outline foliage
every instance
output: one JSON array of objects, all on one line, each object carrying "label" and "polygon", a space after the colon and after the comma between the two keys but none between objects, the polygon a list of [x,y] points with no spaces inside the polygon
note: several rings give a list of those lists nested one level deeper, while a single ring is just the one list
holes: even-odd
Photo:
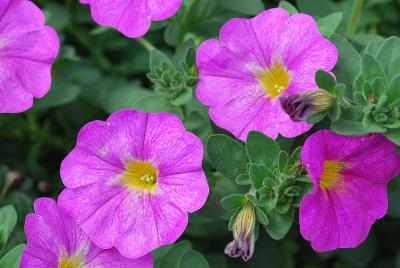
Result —
[{"label": "foliage", "polygon": [[[314,17],[322,34],[336,45],[339,51],[339,61],[333,71],[334,75],[321,71],[316,74],[317,85],[335,96],[335,102],[331,109],[312,116],[308,120],[316,124],[312,131],[330,127],[338,133],[350,135],[378,132],[400,145],[400,39],[391,35],[399,35],[400,16],[400,0],[365,0],[355,33],[347,30],[352,16],[353,0],[300,0],[296,1],[250,0],[186,0],[178,13],[167,21],[156,22],[144,39],[127,39],[113,29],[100,27],[94,24],[87,7],[74,0],[36,0],[37,4],[45,11],[47,23],[56,29],[61,38],[61,51],[53,69],[53,84],[50,93],[42,99],[35,102],[34,108],[25,113],[13,115],[0,114],[0,267],[17,267],[26,240],[23,230],[24,219],[32,209],[33,200],[41,196],[50,196],[56,199],[63,187],[59,175],[59,167],[62,160],[75,144],[78,131],[86,122],[105,118],[112,112],[128,107],[150,112],[168,111],[179,115],[185,123],[186,128],[201,138],[205,147],[204,167],[210,187],[210,196],[205,206],[190,217],[189,225],[183,237],[177,243],[160,248],[153,253],[156,267],[222,267],[396,267],[400,267],[400,230],[398,226],[400,215],[400,186],[397,178],[389,186],[389,216],[377,222],[366,242],[356,249],[347,249],[324,254],[315,253],[298,233],[297,212],[302,197],[313,188],[300,162],[300,148],[306,137],[302,136],[290,140],[280,137],[275,141],[258,132],[251,132],[245,143],[236,140],[211,122],[206,108],[193,97],[198,78],[195,50],[204,39],[217,38],[222,24],[233,17],[252,17],[267,8],[281,6],[292,14],[303,12]],[[223,255],[224,246],[233,238],[227,227],[231,227],[240,208],[247,200],[255,203],[259,231],[254,258],[246,264]],[[11,179],[10,173],[15,171],[20,175]]]}]

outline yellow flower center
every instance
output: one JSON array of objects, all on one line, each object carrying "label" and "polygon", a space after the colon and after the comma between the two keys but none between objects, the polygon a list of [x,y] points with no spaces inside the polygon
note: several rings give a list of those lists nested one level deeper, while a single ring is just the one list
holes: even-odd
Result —
[{"label": "yellow flower center", "polygon": [[324,190],[328,190],[333,188],[339,184],[341,183],[341,171],[347,166],[346,163],[338,161],[333,161],[329,160],[324,162],[324,168],[322,177],[319,183],[320,187]]},{"label": "yellow flower center", "polygon": [[59,262],[58,268],[84,268],[83,259],[84,258],[80,255],[71,256],[71,257],[63,255],[60,259]]},{"label": "yellow flower center", "polygon": [[273,99],[277,97],[283,93],[289,87],[290,77],[289,73],[285,67],[281,64],[274,64],[267,70],[262,72],[258,77],[258,79],[264,88],[269,97]]},{"label": "yellow flower center", "polygon": [[154,192],[158,178],[158,171],[151,163],[142,161],[131,161],[133,162],[128,162],[125,166],[126,171],[123,175],[122,179],[122,183],[132,189],[137,189],[149,192]]}]

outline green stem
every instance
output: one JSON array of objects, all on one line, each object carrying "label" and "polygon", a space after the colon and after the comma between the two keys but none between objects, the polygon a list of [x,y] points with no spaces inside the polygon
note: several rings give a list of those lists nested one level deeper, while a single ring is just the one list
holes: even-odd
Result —
[{"label": "green stem", "polygon": [[182,115],[184,123],[185,122],[187,121],[188,117],[188,113],[187,109],[185,105],[181,105],[180,108]]},{"label": "green stem", "polygon": [[137,38],[139,39],[135,39],[138,43],[150,52],[153,52],[151,51],[155,50],[155,48],[153,44],[151,42],[144,38]]},{"label": "green stem", "polygon": [[356,31],[359,18],[361,13],[364,0],[354,0],[354,2],[350,18],[347,29],[347,33],[350,35],[353,35]]}]

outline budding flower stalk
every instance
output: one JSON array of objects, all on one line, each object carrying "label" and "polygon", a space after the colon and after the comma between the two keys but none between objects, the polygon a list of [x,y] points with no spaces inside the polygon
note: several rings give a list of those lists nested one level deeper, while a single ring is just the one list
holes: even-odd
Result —
[{"label": "budding flower stalk", "polygon": [[310,116],[317,113],[327,111],[333,106],[335,98],[325,90],[319,89],[321,90],[316,90],[308,91],[302,94],[294,94],[287,97],[281,97],[280,99],[281,105],[283,109],[290,117],[294,122],[304,121]]},{"label": "budding flower stalk", "polygon": [[255,237],[254,233],[256,221],[256,217],[254,209],[254,206],[249,200],[242,208],[234,221],[233,230],[233,236],[234,240],[227,245],[225,249],[225,253],[231,257],[235,258],[242,257],[243,261],[248,261],[253,255],[255,247]]}]

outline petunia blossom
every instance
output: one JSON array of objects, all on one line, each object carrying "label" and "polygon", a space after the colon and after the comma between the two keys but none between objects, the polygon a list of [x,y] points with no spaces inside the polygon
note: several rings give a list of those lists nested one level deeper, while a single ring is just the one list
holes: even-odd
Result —
[{"label": "petunia blossom", "polygon": [[45,21],[43,13],[32,1],[24,0],[2,0],[0,3],[0,113],[16,113],[25,111],[32,107],[34,98],[41,98],[47,93],[51,85],[51,67],[58,53],[59,47],[59,41],[56,32],[50,27],[44,25]]},{"label": "petunia blossom", "polygon": [[279,98],[312,90],[317,88],[315,81],[315,73],[320,69],[328,71],[334,67],[338,58],[336,46],[321,35],[314,19],[310,16],[303,14],[297,14],[289,16],[288,12],[281,8],[274,8],[266,11],[251,19],[233,19],[224,24],[220,33],[220,40],[208,40],[202,43],[197,52],[197,63],[199,71],[199,81],[196,92],[197,97],[201,102],[209,107],[209,115],[216,125],[229,131],[239,139],[245,140],[249,132],[253,130],[259,131],[274,139],[280,134],[286,137],[295,137],[309,130],[311,125],[304,122],[293,122],[281,107]]},{"label": "petunia blossom", "polygon": [[60,207],[75,219],[96,245],[104,249],[116,247],[123,256],[130,258],[137,258],[163,245],[175,242],[183,234],[188,222],[188,214],[201,208],[205,203],[209,190],[202,166],[203,148],[200,139],[185,130],[184,126],[177,116],[169,113],[149,114],[133,110],[122,110],[111,115],[107,121],[93,121],[84,126],[79,133],[76,146],[64,160],[61,166],[61,177],[67,189],[62,192],[59,198]]},{"label": "petunia blossom", "polygon": [[400,157],[396,151],[396,145],[378,133],[366,136],[354,137],[342,136],[326,130],[322,130],[310,136],[306,141],[302,150],[302,162],[306,167],[314,186],[314,191],[303,198],[300,208],[300,230],[303,237],[311,242],[313,249],[319,252],[333,250],[339,248],[355,248],[366,239],[373,223],[384,216],[388,210],[387,189],[387,183],[400,172]]},{"label": "petunia blossom", "polygon": [[178,10],[182,3],[182,0],[80,0],[81,3],[90,5],[91,13],[94,20],[101,26],[109,26],[115,28],[127,37],[132,38],[140,37],[146,34],[150,27],[152,21],[159,21],[164,20],[174,15]]},{"label": "petunia blossom", "polygon": [[103,250],[95,246],[79,227],[68,217],[62,212],[54,200],[49,198],[40,198],[35,201],[34,205],[35,213],[28,214],[25,224],[25,230],[27,238],[27,246],[23,253],[19,268],[125,268],[136,267],[145,268],[149,268],[153,267],[153,260],[150,254],[138,259],[128,259],[121,256],[116,249]]}]

